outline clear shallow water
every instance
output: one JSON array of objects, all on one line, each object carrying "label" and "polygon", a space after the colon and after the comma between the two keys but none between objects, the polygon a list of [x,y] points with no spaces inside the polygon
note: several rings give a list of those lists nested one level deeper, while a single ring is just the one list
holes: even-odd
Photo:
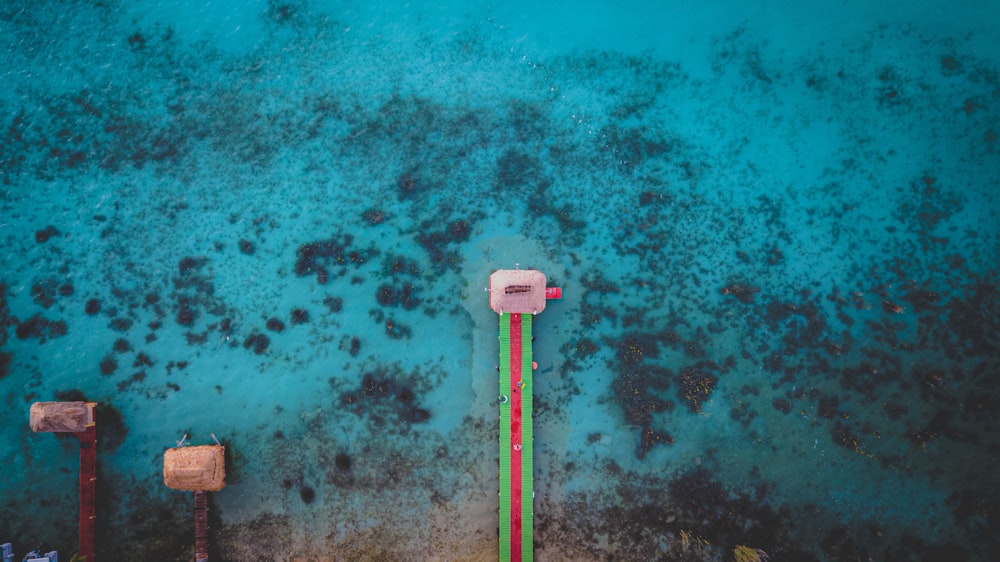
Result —
[{"label": "clear shallow water", "polygon": [[482,290],[492,270],[517,264],[544,270],[566,295],[536,319],[536,549],[539,560],[726,559],[737,544],[765,549],[773,560],[996,559],[998,356],[998,65],[997,9],[983,4],[848,6],[836,11],[803,4],[596,7],[441,4],[373,5],[104,3],[90,8],[53,2],[0,7],[5,66],[2,224],[1,389],[8,405],[2,426],[4,500],[0,529],[21,553],[38,542],[72,553],[75,542],[75,448],[69,440],[30,433],[26,418],[31,401],[84,397],[102,402],[99,555],[147,560],[190,559],[193,540],[190,495],[162,487],[162,452],[187,432],[196,444],[218,435],[228,447],[228,486],[213,496],[213,545],[221,559],[490,559],[496,556],[496,319]]}]

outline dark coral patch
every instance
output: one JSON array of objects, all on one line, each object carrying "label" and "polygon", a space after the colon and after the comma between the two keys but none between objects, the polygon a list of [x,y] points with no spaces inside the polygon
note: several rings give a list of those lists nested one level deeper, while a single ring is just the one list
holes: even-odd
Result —
[{"label": "dark coral patch", "polygon": [[119,382],[117,385],[118,392],[123,392],[144,381],[146,377],[146,373],[142,371],[135,373],[129,378]]},{"label": "dark coral patch", "polygon": [[411,169],[400,175],[397,179],[396,184],[399,201],[413,199],[427,188],[426,182],[423,181],[418,177],[416,169]]},{"label": "dark coral patch", "polygon": [[686,402],[691,412],[700,412],[703,404],[707,401],[713,391],[718,380],[716,376],[698,367],[690,367],[682,370],[677,378],[678,396]]},{"label": "dark coral patch", "polygon": [[460,265],[461,259],[460,253],[449,246],[467,241],[471,235],[471,226],[469,220],[463,218],[449,221],[443,230],[434,230],[435,221],[425,221],[421,223],[420,232],[417,236],[417,242],[426,250],[435,269],[439,271],[450,268],[454,269]]},{"label": "dark coral patch", "polygon": [[125,317],[117,317],[112,319],[109,323],[109,328],[115,331],[120,332],[125,332],[129,330],[132,326],[134,322],[132,319]]},{"label": "dark coral patch", "polygon": [[370,398],[381,399],[385,398],[394,393],[395,388],[395,384],[393,380],[385,377],[377,377],[371,373],[367,373],[362,377],[361,390],[364,395]]},{"label": "dark coral patch", "polygon": [[376,209],[369,209],[364,211],[362,215],[363,220],[369,225],[374,226],[382,224],[386,220],[385,214],[383,211]]},{"label": "dark coral patch", "polygon": [[[188,365],[187,361],[171,361],[166,364],[167,374],[171,374],[172,370],[176,368],[178,370],[184,370]],[[220,386],[216,388],[221,388]]]},{"label": "dark coral patch", "polygon": [[419,277],[421,273],[420,265],[416,260],[400,255],[389,255],[383,262],[382,269],[382,273],[395,279],[401,276],[406,276]]},{"label": "dark coral patch", "polygon": [[35,232],[35,241],[40,244],[49,241],[52,237],[57,236],[61,234],[54,226],[49,225],[42,229]]},{"label": "dark coral patch", "polygon": [[56,295],[58,294],[58,281],[51,277],[43,279],[37,280],[32,284],[31,295],[34,302],[47,309],[51,307],[55,302]]},{"label": "dark coral patch", "polygon": [[206,258],[200,257],[197,258],[193,257],[184,257],[179,261],[178,266],[179,274],[183,277],[192,274],[204,266],[207,261]]},{"label": "dark coral patch", "polygon": [[[770,552],[788,521],[784,509],[776,511],[765,502],[769,487],[765,482],[755,487],[753,493],[736,490],[729,490],[713,477],[712,472],[702,467],[674,475],[668,486],[671,508],[680,520],[699,521],[699,533],[714,544],[736,544],[753,536],[753,543]],[[813,560],[798,553],[791,553],[789,560]]]},{"label": "dark coral patch", "polygon": [[255,354],[260,355],[265,353],[270,343],[269,339],[266,335],[259,333],[253,333],[244,340],[243,345],[244,349],[252,349]]},{"label": "dark coral patch", "polygon": [[412,329],[408,326],[392,319],[390,319],[385,322],[385,331],[386,335],[394,339],[407,339],[411,337],[412,333]]},{"label": "dark coral patch", "polygon": [[451,221],[448,225],[445,232],[448,240],[451,242],[463,242],[468,240],[471,234],[471,229],[467,220],[461,219]]},{"label": "dark coral patch", "polygon": [[891,420],[900,420],[903,416],[909,412],[909,408],[905,405],[892,402],[887,402],[882,405]]},{"label": "dark coral patch", "polygon": [[133,363],[133,367],[152,366],[153,362],[151,358],[143,352],[139,352],[136,357]]},{"label": "dark coral patch", "polygon": [[825,395],[820,395],[818,402],[818,412],[821,418],[832,419],[838,414],[839,399],[835,396]]},{"label": "dark coral patch", "polygon": [[245,255],[254,255],[256,251],[255,244],[251,241],[245,239],[241,239],[238,244],[241,253]]},{"label": "dark coral patch", "polygon": [[139,32],[135,32],[128,36],[127,41],[131,48],[136,49],[144,47],[146,43],[145,37]]},{"label": "dark coral patch", "polygon": [[784,414],[788,414],[791,410],[792,407],[790,401],[783,399],[775,399],[772,403],[773,407],[780,412]]},{"label": "dark coral patch", "polygon": [[431,416],[430,412],[426,409],[414,407],[410,409],[404,410],[403,420],[409,423],[420,423],[428,421]]},{"label": "dark coral patch", "polygon": [[322,266],[318,266],[316,271],[317,277],[317,283],[321,285],[326,285],[329,281],[329,272],[326,268]]},{"label": "dark coral patch", "polygon": [[189,299],[183,297],[178,300],[178,309],[176,315],[176,322],[182,326],[189,326],[193,324],[196,317],[196,313]]},{"label": "dark coral patch", "polygon": [[101,309],[101,304],[98,298],[91,298],[86,302],[85,307],[85,313],[88,315],[95,315],[99,313]]},{"label": "dark coral patch", "polygon": [[510,149],[497,159],[497,171],[494,184],[498,191],[503,192],[514,190],[522,190],[527,186],[534,185],[543,175],[543,168],[541,160],[526,153]]},{"label": "dark coral patch", "polygon": [[267,320],[265,325],[267,330],[280,333],[284,331],[285,327],[285,323],[276,317],[272,317]]},{"label": "dark coral patch", "polygon": [[380,305],[390,307],[397,306],[399,303],[399,291],[390,285],[381,285],[376,291],[376,299]]},{"label": "dark coral patch", "polygon": [[13,356],[12,352],[0,351],[0,379],[4,378],[10,371],[10,366],[12,362]]},{"label": "dark coral patch", "polygon": [[925,312],[935,310],[938,306],[942,296],[937,292],[929,289],[919,288],[913,287],[903,296],[903,300],[910,304],[914,312]]},{"label": "dark coral patch", "polygon": [[574,347],[577,356],[581,358],[585,358],[597,352],[599,348],[596,342],[588,338],[584,337],[577,341]]},{"label": "dark coral patch", "polygon": [[339,277],[345,273],[348,266],[359,267],[378,254],[378,250],[372,247],[359,251],[349,249],[354,239],[350,234],[334,235],[329,239],[301,244],[296,253],[297,258],[294,267],[295,274],[300,277],[313,274],[317,274],[317,282],[324,285],[329,281],[330,269],[340,269],[334,273]]},{"label": "dark coral patch", "polygon": [[418,404],[417,396],[412,383],[398,379],[387,372],[379,371],[365,373],[357,390],[343,393],[340,398],[341,405],[357,415],[366,414],[381,425],[385,423],[388,417],[394,417],[406,425],[427,422],[431,417],[431,412]]},{"label": "dark coral patch", "polygon": [[340,312],[343,307],[343,299],[339,297],[326,296],[323,301],[323,304],[327,306],[328,310],[332,313]]},{"label": "dark coral patch", "polygon": [[674,439],[668,432],[661,430],[656,430],[648,426],[642,429],[639,445],[637,449],[637,457],[641,460],[644,458],[647,452],[657,445],[664,444],[674,444]]},{"label": "dark coral patch", "polygon": [[309,243],[301,245],[297,252],[297,260],[295,264],[295,275],[302,276],[316,272],[321,269],[323,263],[330,262],[337,264],[346,264],[346,245],[350,244],[353,238],[348,235],[341,240],[329,240]]},{"label": "dark coral patch", "polygon": [[114,373],[117,369],[118,364],[116,360],[111,356],[107,356],[100,362],[99,367],[103,375],[110,375]]},{"label": "dark coral patch", "polygon": [[67,391],[55,391],[54,396],[58,401],[77,402],[85,402],[89,401],[85,395],[78,389],[72,389]]},{"label": "dark coral patch", "polygon": [[305,309],[300,308],[296,308],[291,311],[291,321],[292,325],[302,324],[309,322],[309,312]]},{"label": "dark coral patch", "polygon": [[120,411],[112,405],[105,401],[100,401],[96,409],[96,416],[100,423],[98,425],[98,441],[99,445],[103,451],[110,452],[116,450],[126,438],[129,430]]},{"label": "dark coral patch", "polygon": [[234,332],[234,328],[232,324],[232,319],[227,317],[221,320],[218,325],[218,330],[222,335],[227,337],[231,336]]},{"label": "dark coral patch", "polygon": [[732,296],[744,304],[752,304],[754,301],[754,295],[759,292],[759,288],[741,283],[731,283],[720,290],[721,294]]},{"label": "dark coral patch", "polygon": [[68,327],[65,321],[61,320],[51,321],[43,317],[39,313],[24,321],[17,324],[15,332],[17,338],[22,340],[29,339],[39,339],[41,343],[45,343],[48,338],[53,338],[65,335],[68,331]]},{"label": "dark coral patch", "polygon": [[660,358],[660,345],[664,343],[673,344],[677,338],[667,337],[660,334],[632,333],[615,342],[617,363],[617,373],[612,385],[615,400],[622,409],[625,418],[629,425],[640,431],[639,442],[636,451],[637,458],[643,459],[652,446],[674,442],[668,432],[655,428],[655,414],[672,410],[676,405],[664,395],[675,375],[668,369],[648,362]]},{"label": "dark coral patch", "polygon": [[307,505],[311,504],[315,500],[316,494],[313,488],[308,486],[304,486],[300,488],[300,496],[303,502]]},{"label": "dark coral patch", "polygon": [[753,420],[757,417],[758,413],[751,405],[751,403],[747,401],[737,401],[729,412],[729,416],[734,420],[740,422],[743,427],[748,428]]},{"label": "dark coral patch", "polygon": [[272,20],[279,23],[288,23],[297,15],[298,11],[289,4],[285,3],[269,2],[267,13]]},{"label": "dark coral patch", "polygon": [[[224,318],[229,314],[228,307],[222,299],[217,296],[211,269],[207,268],[208,260],[202,257],[184,257],[178,264],[179,274],[171,279],[175,290],[169,295],[174,303],[173,308],[174,318],[178,325],[186,327],[195,326],[202,317]],[[208,332],[185,334],[191,344],[203,343]],[[156,302],[151,305],[159,319],[167,314],[159,303],[159,297],[155,296]]]},{"label": "dark coral patch", "polygon": [[858,438],[853,432],[849,426],[844,423],[836,423],[831,432],[831,436],[834,442],[839,445],[853,451],[859,451],[860,447]]},{"label": "dark coral patch", "polygon": [[666,369],[648,366],[622,373],[611,383],[617,401],[622,408],[626,419],[631,426],[644,427],[651,425],[654,413],[668,411],[674,408],[673,403],[663,397],[656,391],[669,385],[670,371]]},{"label": "dark coral patch", "polygon": [[419,306],[421,300],[416,297],[416,287],[411,283],[403,283],[401,289],[390,285],[381,285],[376,292],[376,298],[380,305],[387,307],[393,307],[401,305],[404,309],[411,310]]},{"label": "dark coral patch", "polygon": [[352,465],[352,461],[351,456],[344,452],[340,452],[335,455],[334,462],[337,469],[343,471],[347,471],[351,469]]},{"label": "dark coral patch", "polygon": [[404,283],[400,292],[400,303],[403,308],[407,310],[415,309],[421,303],[420,299],[416,297],[416,292],[417,290],[415,285],[411,283]]},{"label": "dark coral patch", "polygon": [[413,391],[410,387],[401,387],[396,398],[400,401],[407,404],[413,403],[416,397]]}]

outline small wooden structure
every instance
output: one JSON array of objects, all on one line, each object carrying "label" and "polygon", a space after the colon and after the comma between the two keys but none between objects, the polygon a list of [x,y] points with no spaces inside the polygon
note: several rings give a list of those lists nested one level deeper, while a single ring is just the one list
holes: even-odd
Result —
[{"label": "small wooden structure", "polygon": [[202,446],[184,446],[168,449],[164,453],[164,484],[170,488],[187,491],[217,491],[222,489],[225,484],[224,447],[220,445],[206,445]]},{"label": "small wooden structure", "polygon": [[85,431],[94,421],[93,403],[81,402],[36,402],[31,405],[30,410],[29,423],[33,432],[63,432],[76,433]]},{"label": "small wooden structure", "polygon": [[523,313],[536,314],[541,312],[545,309],[547,295],[545,274],[537,270],[516,270],[497,270],[490,277],[490,305],[491,309],[501,314],[506,313]]},{"label": "small wooden structure", "polygon": [[195,553],[197,562],[207,562],[209,558],[208,553],[208,502],[207,493],[220,490],[225,486],[225,471],[224,448],[216,439],[216,445],[192,446],[182,446],[186,436],[175,447],[164,451],[164,483],[168,488],[195,492]]},{"label": "small wooden structure", "polygon": [[74,401],[76,402],[35,402],[30,407],[29,423],[33,432],[47,432],[70,433],[76,436],[80,442],[79,499],[79,539],[78,554],[90,562],[95,562],[96,483],[96,403],[92,402]]}]

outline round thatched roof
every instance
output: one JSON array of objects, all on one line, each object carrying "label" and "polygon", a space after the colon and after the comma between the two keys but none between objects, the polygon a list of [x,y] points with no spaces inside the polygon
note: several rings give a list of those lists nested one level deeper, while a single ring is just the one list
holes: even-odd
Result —
[{"label": "round thatched roof", "polygon": [[94,421],[92,403],[79,401],[77,402],[37,402],[32,404],[30,408],[30,426],[33,432],[82,432],[86,430],[88,425]]},{"label": "round thatched roof", "polygon": [[206,445],[204,446],[186,446],[167,449],[164,453],[164,484],[172,489],[191,491],[217,491],[223,488],[225,484],[224,449],[221,445]]}]

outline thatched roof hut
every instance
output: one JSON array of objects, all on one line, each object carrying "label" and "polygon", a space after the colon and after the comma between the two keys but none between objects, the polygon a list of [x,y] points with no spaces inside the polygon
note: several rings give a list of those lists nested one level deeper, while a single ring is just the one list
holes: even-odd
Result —
[{"label": "thatched roof hut", "polygon": [[76,433],[86,431],[88,426],[94,423],[93,403],[79,401],[75,402],[37,402],[32,404],[30,408],[30,426],[33,432],[67,432]]},{"label": "thatched roof hut", "polygon": [[527,313],[534,314],[544,311],[546,304],[546,276],[538,270],[497,270],[490,277],[490,308],[499,313]]},{"label": "thatched roof hut", "polygon": [[221,445],[205,445],[203,446],[186,446],[167,449],[164,453],[164,484],[172,489],[191,491],[217,491],[223,488],[225,484],[224,449]]}]

